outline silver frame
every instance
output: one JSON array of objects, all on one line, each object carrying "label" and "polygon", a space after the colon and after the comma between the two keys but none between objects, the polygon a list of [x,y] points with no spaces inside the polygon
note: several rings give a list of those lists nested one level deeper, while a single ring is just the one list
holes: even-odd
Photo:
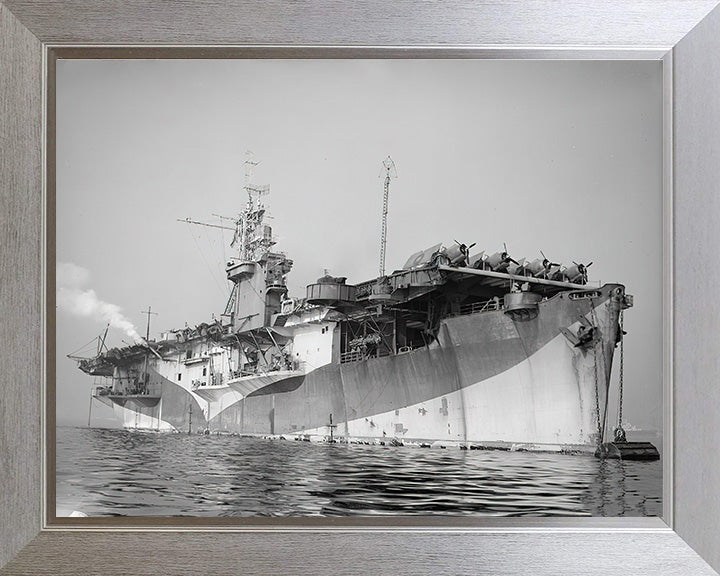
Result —
[{"label": "silver frame", "polygon": [[[663,59],[665,144],[664,153],[664,269],[666,281],[663,303],[666,311],[663,340],[666,352],[664,367],[664,438],[666,454],[664,470],[664,518],[667,524],[651,519],[593,519],[585,520],[485,522],[448,526],[443,523],[326,527],[318,535],[316,527],[248,527],[231,529],[244,534],[231,534],[228,527],[209,535],[190,526],[178,526],[171,530],[141,526],[154,533],[117,531],[112,533],[103,528],[78,525],[73,530],[50,528],[46,521],[46,510],[38,511],[45,479],[39,474],[40,450],[45,450],[43,429],[36,420],[41,407],[8,394],[10,422],[1,424],[0,432],[15,432],[27,453],[19,454],[15,442],[0,437],[0,458],[10,455],[8,468],[0,468],[0,481],[11,480],[12,475],[29,471],[25,492],[19,493],[16,481],[8,482],[12,489],[0,500],[0,567],[36,536],[5,570],[36,573],[48,559],[57,553],[63,564],[44,568],[47,573],[80,573],[96,571],[104,563],[103,573],[123,573],[137,565],[127,556],[103,558],[120,540],[138,555],[149,546],[170,546],[181,557],[200,549],[224,551],[219,564],[225,572],[279,572],[281,563],[298,556],[304,559],[302,566],[295,566],[296,573],[317,573],[341,566],[347,569],[348,552],[359,572],[380,571],[386,573],[417,572],[439,573],[443,567],[454,573],[468,568],[467,562],[483,562],[482,569],[489,572],[494,569],[506,573],[524,573],[528,563],[533,562],[536,573],[554,573],[565,570],[607,574],[614,567],[640,574],[677,573],[713,574],[712,569],[683,542],[681,536],[716,567],[720,567],[720,557],[704,534],[718,534],[720,503],[708,498],[705,512],[692,517],[695,527],[688,526],[688,518],[679,523],[675,504],[680,496],[684,505],[690,503],[694,510],[703,508],[702,494],[676,493],[679,478],[685,491],[698,488],[687,477],[694,471],[676,468],[674,417],[677,397],[671,384],[677,352],[673,338],[678,332],[676,317],[678,301],[674,292],[676,264],[672,257],[678,246],[675,213],[678,190],[673,190],[678,170],[678,153],[692,154],[694,150],[676,147],[672,132],[679,118],[691,125],[698,110],[679,109],[674,101],[677,59],[674,47],[685,37],[682,56],[689,78],[697,84],[699,76],[688,63],[688,56],[700,57],[692,44],[720,48],[720,11],[716,10],[717,2],[670,0],[655,8],[643,1],[612,4],[614,8],[603,7],[581,0],[571,8],[559,7],[551,0],[540,0],[528,11],[549,23],[573,10],[575,14],[596,22],[605,19],[604,29],[588,40],[588,48],[560,47],[557,37],[551,42],[537,41],[552,37],[548,31],[533,32],[500,20],[475,28],[467,23],[465,12],[480,9],[500,15],[505,8],[517,10],[520,4],[512,0],[486,5],[463,0],[447,12],[444,21],[431,20],[429,15],[423,22],[448,44],[453,44],[453,34],[447,31],[457,29],[460,40],[476,35],[482,46],[424,46],[416,45],[402,49],[415,56],[428,48],[444,48],[450,57],[471,50],[476,57],[569,58],[587,57]],[[137,41],[132,32],[122,32],[122,23],[111,21],[118,16],[110,14],[99,20],[76,3],[45,6],[52,14],[48,15],[35,10],[30,0],[5,0],[0,6],[0,29],[3,48],[9,47],[9,70],[20,71],[21,79],[40,90],[40,94],[30,94],[29,111],[22,111],[21,95],[12,92],[15,87],[0,88],[0,96],[10,119],[37,119],[38,107],[42,108],[48,49],[59,46],[78,45],[78,34],[84,33],[94,47],[99,39],[113,38],[117,43],[126,45]],[[29,203],[33,209],[43,204],[37,202],[38,184],[44,190],[45,173],[36,156],[38,149],[45,153],[44,130],[31,130],[30,141],[16,143],[13,152],[19,160],[1,166],[0,183],[14,195],[10,199],[35,198]],[[20,256],[22,269],[9,271],[0,263],[4,283],[14,289],[24,272],[35,278],[45,260],[37,244],[25,235],[14,217],[19,208],[10,202],[0,240],[6,240],[18,233],[27,254]],[[281,24],[261,26],[255,40],[267,29],[272,37],[283,31],[282,23],[292,22],[298,32],[285,49],[296,53],[302,50],[302,19],[294,23],[292,14],[284,13],[281,5],[260,8],[248,4],[238,7],[247,14],[275,9],[281,12]],[[143,20],[144,7],[130,7],[127,20],[142,28],[145,42],[163,43],[169,33]],[[631,19],[617,5],[633,7],[642,13],[641,23],[651,27],[651,32],[621,32]],[[10,350],[2,353],[16,372],[27,375],[22,385],[38,380],[39,367],[32,364],[23,368]],[[710,98],[720,87],[719,75],[710,74],[699,89],[710,111],[714,111]],[[0,310],[20,327],[21,318],[15,308],[14,294],[2,293]],[[708,455],[709,462],[691,465],[712,478],[720,478],[720,462],[717,455]],[[334,47],[343,50],[359,38],[376,39],[362,31],[362,17],[358,28],[348,31],[346,41]],[[192,21],[176,24],[171,33],[193,44]],[[373,559],[373,551],[390,541],[398,548],[379,565]],[[699,432],[716,430],[718,426],[718,416],[702,412]],[[39,311],[30,310],[35,345],[43,338]],[[204,572],[203,568],[176,564],[168,557],[172,572]],[[707,235],[685,227],[680,238],[696,236],[711,250]],[[611,38],[627,38],[620,49],[607,44],[601,33],[609,31]],[[578,30],[568,24],[559,34],[560,40],[577,38]],[[318,542],[346,546],[333,554],[319,549]],[[3,389],[16,392],[21,388],[2,374]],[[703,133],[705,140],[695,147],[695,152],[702,155],[703,144],[711,146],[712,133]],[[496,40],[505,38],[508,30],[519,39],[516,46]],[[44,302],[43,281],[29,294]],[[348,2],[339,4],[339,13],[355,14],[353,5]],[[84,19],[91,23],[86,32],[79,32],[73,23]],[[711,185],[715,174],[710,167],[700,184]],[[88,567],[88,553],[97,553],[98,566]],[[705,365],[699,377],[711,379],[715,373]],[[0,249],[9,262],[13,256],[5,242]],[[23,436],[23,421],[31,423],[31,433]],[[153,573],[163,573],[169,569],[167,564],[153,568]],[[512,550],[524,546],[525,555],[513,556]],[[245,551],[268,555],[271,559],[248,555]],[[36,356],[44,374],[46,359]],[[710,11],[705,24],[690,32]],[[6,136],[9,129],[0,124],[0,136]],[[574,550],[578,553],[568,556],[552,554]],[[383,49],[368,47],[358,51],[379,52]],[[362,16],[372,22],[371,7]],[[19,506],[9,505],[9,497],[18,500]],[[0,50],[0,71],[6,70]],[[195,532],[188,546],[187,530]],[[17,186],[17,176],[29,187]],[[33,389],[31,397],[41,398],[39,391]],[[241,37],[243,48],[252,43]],[[319,49],[318,42],[309,42],[314,50]],[[282,553],[288,547],[293,548],[294,554]],[[459,553],[462,563],[452,563]],[[441,551],[444,555],[438,563],[437,554]],[[682,164],[683,175],[690,168]],[[683,528],[679,536],[672,529]],[[216,17],[215,23],[222,28],[222,22]],[[387,51],[397,51],[396,47],[388,46]],[[472,574],[481,571],[477,564]],[[72,13],[69,20],[64,9]],[[692,352],[683,348],[683,355]],[[698,405],[701,399],[691,398]],[[162,9],[159,2],[153,8]]]},{"label": "silver frame", "polygon": [[[44,47],[44,66],[48,97],[53,98],[55,62],[62,59],[108,58],[169,58],[192,57],[195,50],[204,49],[204,57],[225,58],[457,58],[562,60],[632,60],[661,61],[663,77],[663,125],[664,147],[669,153],[672,149],[672,57],[668,51],[651,49],[557,49],[461,47],[451,48],[427,46],[398,49],[393,47],[297,46],[259,46],[187,47],[166,45],[156,46],[101,47],[90,45],[59,45],[49,44]],[[499,524],[486,518],[411,517],[377,520],[369,518],[334,518],[332,527],[324,518],[265,519],[261,518],[148,518],[56,518],[55,513],[54,457],[55,387],[45,387],[43,412],[43,425],[47,430],[43,440],[43,483],[47,488],[43,496],[43,528],[88,529],[155,528],[240,530],[309,527],[331,530],[355,530],[376,527],[403,528],[486,528],[490,525],[517,529],[527,524],[526,520],[504,519]],[[663,220],[663,279],[663,408],[672,389],[672,245],[671,241],[672,205],[671,163],[663,162],[662,216]],[[666,526],[672,527],[672,439],[663,438],[663,520]],[[44,156],[43,163],[48,168],[44,173],[43,232],[54,234],[54,225],[45,212],[48,202],[48,178],[50,187],[54,187],[54,163]],[[625,528],[635,527],[642,529],[664,527],[654,518],[631,517],[610,522],[615,526]],[[597,519],[546,519],[541,520],[541,525],[580,528],[593,527]],[[48,351],[55,348],[44,338],[43,382],[52,381],[54,361],[47,363]],[[54,115],[53,105],[46,102],[44,136],[51,142],[49,117]],[[42,325],[49,325],[45,310],[54,308],[52,294],[45,294]],[[44,288],[54,284],[54,270],[44,270]],[[671,432],[671,411],[663,411],[663,428]],[[47,254],[43,253],[42,264],[47,264]],[[44,236],[43,248],[49,247]]]}]

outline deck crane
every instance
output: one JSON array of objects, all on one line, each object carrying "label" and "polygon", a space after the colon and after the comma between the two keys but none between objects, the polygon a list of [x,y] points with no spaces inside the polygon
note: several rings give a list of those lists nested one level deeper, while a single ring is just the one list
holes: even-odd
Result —
[{"label": "deck crane", "polygon": [[397,172],[394,162],[388,154],[383,164],[379,177],[384,177],[384,187],[383,206],[380,251],[380,262],[379,269],[381,278],[385,276],[385,263],[387,232],[387,224],[388,206],[390,182],[392,178],[397,178]]}]

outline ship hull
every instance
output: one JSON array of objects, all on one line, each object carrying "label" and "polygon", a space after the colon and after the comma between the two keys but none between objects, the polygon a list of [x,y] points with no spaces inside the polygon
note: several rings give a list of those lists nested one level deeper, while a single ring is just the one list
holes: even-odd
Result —
[{"label": "ship hull", "polygon": [[[283,436],[296,439],[453,445],[472,447],[505,447],[540,450],[589,450],[595,448],[605,420],[606,402],[614,349],[618,339],[618,320],[624,292],[620,285],[609,285],[574,299],[566,292],[539,303],[537,314],[530,317],[514,315],[499,310],[443,319],[436,340],[431,345],[402,354],[347,363],[331,363],[315,369],[289,385],[268,386],[222,409],[212,408],[188,390],[167,380],[162,383],[162,409],[126,404],[122,411],[139,412],[148,429],[168,429]],[[584,326],[594,326],[594,341],[580,347],[573,337]],[[123,422],[133,428],[133,415],[126,415]],[[190,416],[190,404],[196,406]]]}]

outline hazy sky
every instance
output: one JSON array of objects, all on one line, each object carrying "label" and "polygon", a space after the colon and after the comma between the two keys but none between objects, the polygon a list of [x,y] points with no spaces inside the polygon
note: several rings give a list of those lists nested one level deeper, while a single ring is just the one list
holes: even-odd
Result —
[{"label": "hazy sky", "polygon": [[[386,269],[399,269],[413,252],[455,238],[492,254],[506,244],[515,259],[540,257],[540,249],[555,262],[592,262],[590,281],[625,283],[636,304],[625,314],[625,419],[637,426],[661,429],[662,321],[662,245],[661,64],[657,62],[619,62],[471,60],[306,61],[260,60],[208,61],[60,61],[57,67],[57,261],[68,264],[59,276],[66,296],[93,290],[93,306],[74,310],[69,298],[59,298],[57,317],[58,423],[86,423],[91,379],[65,357],[103,331],[102,302],[112,305],[144,334],[147,305],[160,314],[152,319],[151,333],[209,320],[223,311],[229,290],[222,270],[231,251],[229,233],[178,223],[178,217],[220,223],[215,214],[233,216],[245,205],[243,159],[249,149],[261,163],[255,170],[255,183],[272,185],[267,205],[278,244],[296,263],[289,277],[290,295],[304,297],[304,287],[327,270],[353,283],[377,277],[382,197],[381,163],[390,153],[400,176],[391,184]],[[92,422],[109,426],[111,412],[96,402]],[[129,339],[121,329],[110,329],[110,345]]]}]

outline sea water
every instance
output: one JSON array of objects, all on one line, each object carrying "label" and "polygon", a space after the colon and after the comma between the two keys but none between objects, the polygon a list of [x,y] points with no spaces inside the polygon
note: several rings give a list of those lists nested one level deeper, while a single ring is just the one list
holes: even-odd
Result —
[{"label": "sea water", "polygon": [[597,459],[591,455],[431,448],[334,443],[320,443],[223,435],[196,435],[131,431],[111,429],[58,427],[56,437],[56,504],[59,517],[76,510],[90,516],[364,516],[391,515],[522,516],[660,516],[662,512],[662,461],[644,462]]}]

